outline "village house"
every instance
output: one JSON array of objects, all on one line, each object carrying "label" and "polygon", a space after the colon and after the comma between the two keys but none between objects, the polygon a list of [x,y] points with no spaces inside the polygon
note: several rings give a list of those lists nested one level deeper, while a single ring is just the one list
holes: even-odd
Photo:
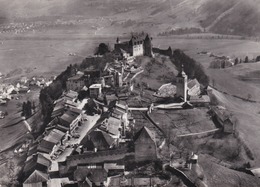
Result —
[{"label": "village house", "polygon": [[66,86],[67,90],[80,91],[85,85],[85,80],[84,75],[78,74],[77,74],[74,76],[69,78],[66,82]]},{"label": "village house", "polygon": [[81,165],[95,165],[101,163],[107,163],[116,162],[123,159],[127,156],[131,156],[135,153],[131,152],[127,152],[129,151],[125,148],[121,148],[123,149],[114,149],[101,151],[93,152],[88,152],[81,154],[68,156],[65,162],[60,162],[58,163],[59,167],[59,172],[61,177],[70,175],[74,170],[72,169],[74,168]]},{"label": "village house", "polygon": [[77,168],[74,173],[74,180],[78,182],[78,186],[81,187],[103,187],[105,182],[106,180],[107,182],[107,173],[105,169],[101,168],[90,168],[82,166],[81,166]]},{"label": "village house", "polygon": [[198,79],[193,79],[189,80],[187,84],[188,94],[190,96],[196,96],[200,95],[201,91],[200,87],[200,83],[196,80]]},{"label": "village house", "polygon": [[219,124],[220,124],[223,129],[223,132],[228,133],[234,133],[235,131],[235,125],[230,117],[230,116],[227,112],[223,107],[218,106],[216,107],[212,107],[211,109],[213,118],[215,118]]},{"label": "village house", "polygon": [[98,68],[93,67],[95,66],[90,66],[84,70],[84,75],[86,78],[86,84],[89,88],[90,85],[98,83],[100,80],[101,74],[101,70]]},{"label": "village house", "polygon": [[98,98],[101,94],[102,89],[101,84],[94,84],[90,86],[89,89],[89,94],[91,98]]},{"label": "village house", "polygon": [[71,133],[75,130],[77,126],[81,124],[82,115],[82,111],[80,109],[74,108],[68,108],[70,109],[66,111],[59,119],[59,121],[61,125],[66,127],[69,128],[69,132]]},{"label": "village house", "polygon": [[46,173],[44,173],[38,170],[35,170],[23,183],[23,187],[47,187],[47,183],[49,179],[48,174]]},{"label": "village house", "polygon": [[130,56],[153,56],[152,49],[152,39],[149,35],[149,34],[142,33],[138,33],[136,34],[132,34],[131,39],[128,41],[122,42],[122,44],[119,38],[118,37],[114,48],[115,48],[115,52],[122,55],[123,57],[127,57],[128,54],[130,54]]},{"label": "village house", "polygon": [[55,146],[60,145],[62,144],[62,140],[65,135],[65,133],[57,129],[52,129],[52,130],[48,132],[46,136],[42,139],[38,146],[37,150],[44,153],[51,154],[53,151],[55,147]]},{"label": "village house", "polygon": [[110,149],[113,144],[115,140],[115,139],[111,137],[108,133],[101,131],[93,131],[83,139],[82,143],[84,152],[87,151],[97,151]]},{"label": "village house", "polygon": [[156,141],[154,133],[151,132],[151,130],[144,126],[137,132],[134,138],[135,152],[135,160],[138,162],[143,161],[156,160],[157,158],[157,152]]},{"label": "village house", "polygon": [[37,186],[41,187],[45,187],[47,186],[48,176],[47,172],[49,167],[51,163],[51,161],[44,157],[42,154],[38,153],[28,157],[25,163],[25,165],[23,169],[23,176],[24,180],[23,183],[23,187],[33,187]]}]

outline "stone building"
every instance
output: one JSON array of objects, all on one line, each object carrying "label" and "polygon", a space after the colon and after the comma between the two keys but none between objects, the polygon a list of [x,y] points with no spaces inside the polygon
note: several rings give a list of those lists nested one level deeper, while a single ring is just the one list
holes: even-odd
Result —
[{"label": "stone building", "polygon": [[152,56],[152,39],[149,35],[149,34],[143,33],[141,33],[137,34],[132,34],[132,36],[130,40],[121,43],[118,37],[115,46],[115,51],[121,53],[122,53],[122,51],[127,53],[131,55],[129,56]]},{"label": "stone building", "polygon": [[78,74],[68,79],[66,83],[67,90],[80,91],[85,85],[85,80],[83,75],[78,75]]}]

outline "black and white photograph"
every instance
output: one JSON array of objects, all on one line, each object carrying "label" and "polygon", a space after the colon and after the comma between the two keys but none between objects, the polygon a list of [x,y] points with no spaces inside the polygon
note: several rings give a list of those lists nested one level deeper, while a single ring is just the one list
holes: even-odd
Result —
[{"label": "black and white photograph", "polygon": [[0,187],[260,187],[260,0],[10,0],[0,0]]}]

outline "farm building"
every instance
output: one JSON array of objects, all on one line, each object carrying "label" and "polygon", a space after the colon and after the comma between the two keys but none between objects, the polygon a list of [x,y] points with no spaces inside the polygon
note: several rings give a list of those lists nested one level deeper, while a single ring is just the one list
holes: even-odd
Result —
[{"label": "farm building", "polygon": [[235,129],[235,126],[233,122],[230,117],[230,115],[228,115],[225,109],[221,107],[217,107],[219,106],[215,107],[212,107],[211,111],[212,111],[213,116],[219,123],[222,127],[224,132],[229,133],[234,133]]}]

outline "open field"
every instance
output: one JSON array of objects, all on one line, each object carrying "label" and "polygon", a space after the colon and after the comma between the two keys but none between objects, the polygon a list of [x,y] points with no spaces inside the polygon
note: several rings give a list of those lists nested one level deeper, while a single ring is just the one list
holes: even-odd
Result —
[{"label": "open field", "polygon": [[[199,162],[200,166],[204,169],[204,173],[207,183],[209,186],[220,187],[256,187],[260,185],[260,180],[257,178],[253,176],[240,172],[232,170],[214,163],[212,163],[211,158],[206,155],[201,154],[203,155],[199,155]],[[206,172],[206,171],[210,171],[211,172]]]},{"label": "open field", "polygon": [[0,110],[4,111],[8,111],[8,115],[3,119],[0,119],[0,130],[1,134],[0,139],[0,149],[3,150],[7,149],[14,145],[19,141],[23,139],[25,135],[29,132],[21,117],[22,104],[23,102],[27,102],[28,100],[33,101],[35,101],[36,107],[38,104],[39,90],[38,90],[25,94],[21,94],[18,96],[19,100],[14,99],[9,101],[7,105],[5,106],[0,106]]},{"label": "open field", "polygon": [[156,122],[157,122],[160,127],[165,130],[165,133],[172,136],[174,133],[174,136],[192,133],[197,133],[206,131],[211,130],[216,128],[210,117],[207,113],[207,109],[205,108],[194,108],[196,109],[176,110],[154,110],[151,114],[151,118]]}]

